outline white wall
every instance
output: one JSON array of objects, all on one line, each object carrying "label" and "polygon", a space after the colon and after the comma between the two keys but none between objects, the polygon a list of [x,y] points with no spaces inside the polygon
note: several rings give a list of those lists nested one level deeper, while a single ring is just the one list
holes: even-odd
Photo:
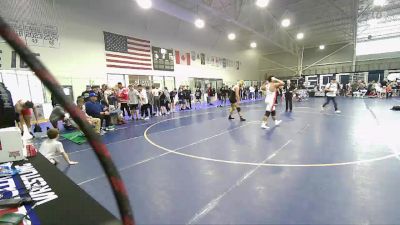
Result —
[{"label": "white wall", "polygon": [[[40,23],[57,25],[60,33],[60,48],[30,47],[35,52],[40,53],[40,58],[62,84],[74,85],[74,94],[80,93],[89,83],[101,84],[106,82],[106,73],[120,73],[136,75],[154,75],[175,76],[178,85],[189,77],[221,78],[227,81],[235,81],[239,79],[254,80],[260,80],[260,74],[258,70],[259,54],[256,50],[250,50],[245,46],[227,41],[225,34],[209,27],[199,30],[191,24],[152,9],[147,11],[138,8],[135,2],[131,0],[117,0],[113,1],[103,0],[71,0],[65,1],[33,0],[27,1],[1,0],[0,5],[0,13],[9,19],[27,20]],[[202,52],[206,54],[241,61],[240,70],[233,68],[219,68],[210,66],[196,65],[191,66],[175,65],[175,72],[157,71],[119,70],[106,68],[103,35],[103,31],[107,31],[139,38],[150,40],[152,45],[160,47],[178,49],[182,51],[191,51]],[[0,43],[0,48],[3,52],[3,69],[10,69],[11,50],[5,43]]]}]

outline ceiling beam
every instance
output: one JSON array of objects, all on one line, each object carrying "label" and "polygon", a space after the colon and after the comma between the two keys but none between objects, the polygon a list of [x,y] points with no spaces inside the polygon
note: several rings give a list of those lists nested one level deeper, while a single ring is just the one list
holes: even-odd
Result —
[{"label": "ceiling beam", "polygon": [[[285,51],[295,55],[297,54],[297,47],[296,43],[291,40],[290,36],[286,34],[279,30],[274,33],[274,35],[269,34],[272,31],[267,31],[265,30],[261,32],[249,26],[244,24],[238,20],[227,15],[203,3],[199,3],[199,8],[203,9],[207,13],[212,15],[234,25],[255,35],[256,36],[269,42]],[[189,0],[195,3],[196,3],[196,0]],[[289,43],[289,46],[284,44],[282,43]]]}]

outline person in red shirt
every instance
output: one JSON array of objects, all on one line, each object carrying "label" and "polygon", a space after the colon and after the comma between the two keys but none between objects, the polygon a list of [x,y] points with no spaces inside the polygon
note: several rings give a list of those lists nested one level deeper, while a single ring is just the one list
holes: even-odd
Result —
[{"label": "person in red shirt", "polygon": [[129,94],[128,96],[129,90],[123,86],[121,82],[118,82],[118,91],[117,98],[118,96],[118,101],[120,104],[120,108],[122,112],[124,117],[125,117],[125,109],[129,117],[131,117],[131,115],[128,104],[129,98]]}]

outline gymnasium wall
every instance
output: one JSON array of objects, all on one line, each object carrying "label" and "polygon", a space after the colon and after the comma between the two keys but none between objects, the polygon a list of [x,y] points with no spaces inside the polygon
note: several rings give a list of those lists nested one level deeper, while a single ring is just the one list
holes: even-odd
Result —
[{"label": "gymnasium wall", "polygon": [[[84,90],[86,85],[107,83],[107,73],[139,75],[175,76],[177,85],[188,80],[188,77],[221,78],[225,81],[235,81],[239,79],[252,80],[260,80],[261,74],[258,69],[259,57],[257,50],[248,49],[248,45],[227,41],[226,34],[209,27],[199,30],[191,24],[152,9],[146,11],[138,8],[135,2],[131,0],[110,1],[106,0],[70,0],[66,1],[54,0],[21,0],[16,3],[12,0],[5,0],[0,2],[0,13],[10,21],[15,20],[26,21],[57,26],[59,33],[59,47],[54,48],[30,46],[33,51],[40,54],[40,58],[55,75],[62,84],[74,86],[74,93],[79,93]],[[195,51],[236,61],[240,61],[239,70],[235,67],[225,68],[208,65],[175,65],[175,72],[148,70],[134,70],[110,69],[106,68],[103,34],[103,31],[107,31],[143,39],[150,40],[152,45],[159,47],[177,49],[183,52]],[[16,68],[11,68],[12,55],[11,50],[5,43],[0,41],[1,59],[2,69],[25,70],[19,67],[20,63],[18,57]]]}]

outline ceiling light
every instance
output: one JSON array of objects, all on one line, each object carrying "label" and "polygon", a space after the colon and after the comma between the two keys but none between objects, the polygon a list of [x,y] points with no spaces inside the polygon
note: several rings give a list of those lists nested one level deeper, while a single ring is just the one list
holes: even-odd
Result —
[{"label": "ceiling light", "polygon": [[142,8],[144,9],[148,9],[152,7],[152,1],[150,0],[136,0],[137,4]]},{"label": "ceiling light", "polygon": [[257,47],[257,43],[255,42],[251,42],[250,45],[251,48],[256,48]]},{"label": "ceiling light", "polygon": [[203,28],[205,24],[204,20],[200,19],[196,19],[195,22],[195,26],[198,28]]},{"label": "ceiling light", "polygon": [[291,24],[290,19],[286,19],[288,18],[284,19],[283,19],[281,23],[281,24],[283,27],[287,27],[290,26],[290,22]]},{"label": "ceiling light", "polygon": [[320,45],[319,48],[320,50],[324,50],[325,49],[325,45]]},{"label": "ceiling light", "polygon": [[375,6],[379,6],[382,7],[386,5],[387,4],[386,0],[374,0],[373,3]]},{"label": "ceiling light", "polygon": [[259,7],[264,8],[268,5],[269,1],[270,0],[257,0],[256,3],[257,6]]},{"label": "ceiling light", "polygon": [[300,40],[304,38],[304,33],[298,33],[297,36],[296,36],[298,40]]},{"label": "ceiling light", "polygon": [[234,40],[236,37],[237,36],[233,33],[230,33],[228,36],[229,41],[230,40]]}]

